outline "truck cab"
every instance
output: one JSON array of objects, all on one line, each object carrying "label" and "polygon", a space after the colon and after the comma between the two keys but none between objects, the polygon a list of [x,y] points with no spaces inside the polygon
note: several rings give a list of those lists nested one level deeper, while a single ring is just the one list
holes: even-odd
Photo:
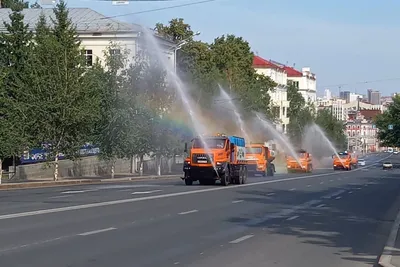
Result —
[{"label": "truck cab", "polygon": [[244,138],[233,136],[228,136],[224,134],[216,134],[214,135],[205,135],[196,137],[192,139],[190,152],[188,152],[188,145],[185,143],[185,152],[189,153],[189,157],[186,158],[183,169],[184,173],[183,179],[186,185],[191,185],[195,181],[199,181],[199,183],[203,185],[208,184],[214,184],[218,179],[222,185],[228,185],[229,183],[242,184],[246,182],[247,178],[247,166],[245,146],[245,142]]},{"label": "truck cab", "polygon": [[260,174],[264,176],[273,176],[275,171],[275,167],[272,162],[275,158],[274,153],[265,144],[259,143],[250,143],[246,148],[246,156],[248,172],[252,174]]},{"label": "truck cab", "polygon": [[288,172],[312,172],[313,169],[312,158],[311,154],[307,152],[307,151],[303,149],[300,149],[296,151],[298,158],[299,162],[292,156],[287,156],[286,158],[287,168]]},{"label": "truck cab", "polygon": [[353,162],[351,154],[346,151],[344,152],[340,152],[335,155],[332,156],[333,160],[333,169],[336,170],[344,169],[345,170],[351,170],[353,165]]}]

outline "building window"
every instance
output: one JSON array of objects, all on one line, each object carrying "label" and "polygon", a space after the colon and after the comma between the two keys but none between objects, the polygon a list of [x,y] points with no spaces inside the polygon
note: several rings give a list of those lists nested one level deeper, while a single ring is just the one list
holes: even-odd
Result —
[{"label": "building window", "polygon": [[93,64],[93,51],[91,50],[85,50],[85,60],[86,66],[92,66]]},{"label": "building window", "polygon": [[286,116],[286,109],[284,106],[282,109],[282,116]]}]

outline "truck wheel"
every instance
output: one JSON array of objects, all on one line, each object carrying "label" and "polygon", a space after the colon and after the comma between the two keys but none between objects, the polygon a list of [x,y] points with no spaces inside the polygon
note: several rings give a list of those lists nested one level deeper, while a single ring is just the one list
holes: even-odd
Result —
[{"label": "truck wheel", "polygon": [[243,171],[243,183],[244,185],[247,181],[248,175],[247,166],[244,166]]},{"label": "truck wheel", "polygon": [[185,178],[185,184],[188,185],[192,185],[193,184],[193,180],[190,178]]},{"label": "truck wheel", "polygon": [[229,184],[230,178],[229,172],[227,169],[221,177],[221,185],[223,186],[227,186]]}]

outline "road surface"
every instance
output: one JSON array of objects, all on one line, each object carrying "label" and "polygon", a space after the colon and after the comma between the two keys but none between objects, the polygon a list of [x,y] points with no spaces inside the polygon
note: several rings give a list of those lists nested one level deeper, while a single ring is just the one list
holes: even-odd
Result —
[{"label": "road surface", "polygon": [[[311,174],[282,174],[271,178],[251,177],[247,185],[215,186],[185,186],[182,181],[159,181],[33,189],[0,192],[0,266],[26,267],[61,267],[202,266],[262,267],[319,266],[351,267],[356,266],[374,266],[384,246],[400,203],[400,170],[384,171],[372,163],[384,158],[387,154],[368,156],[366,167],[351,171],[316,170]],[[391,159],[400,161],[400,156],[394,155]]]}]

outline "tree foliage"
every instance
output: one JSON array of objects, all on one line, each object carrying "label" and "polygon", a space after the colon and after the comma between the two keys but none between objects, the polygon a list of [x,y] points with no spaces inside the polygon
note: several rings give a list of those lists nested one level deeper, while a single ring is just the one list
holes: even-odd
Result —
[{"label": "tree foliage", "polygon": [[[387,146],[400,147],[400,123],[399,125],[400,119],[400,96],[396,95],[393,99],[393,102],[384,113],[380,114],[376,117],[376,126],[378,130],[378,137],[382,144],[382,145]],[[389,129],[389,125],[393,125],[393,129]]]},{"label": "tree foliage", "polygon": [[78,37],[75,29],[68,17],[68,11],[65,4],[62,0],[54,9],[55,18],[52,22],[53,27],[48,26],[44,17],[41,18],[36,28],[34,55],[31,64],[35,67],[31,68],[29,88],[25,92],[25,98],[30,101],[26,104],[31,112],[30,118],[34,123],[32,130],[38,144],[43,144],[50,160],[55,159],[55,166],[54,179],[58,180],[58,158],[61,153],[70,158],[78,157],[79,148],[91,137],[93,127],[98,115],[99,103],[98,85],[86,76],[85,58],[82,54]]}]

